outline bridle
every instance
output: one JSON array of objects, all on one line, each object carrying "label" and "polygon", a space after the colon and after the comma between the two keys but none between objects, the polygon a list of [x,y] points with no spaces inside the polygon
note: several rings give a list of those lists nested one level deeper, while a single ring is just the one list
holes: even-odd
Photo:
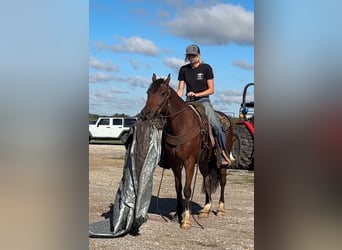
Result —
[{"label": "bridle", "polygon": [[[167,108],[169,105],[170,89],[170,87],[168,87],[167,95],[166,96],[163,101],[159,106],[156,111],[150,116],[160,116],[162,119],[174,117],[183,112],[190,107],[187,105],[182,109],[176,112],[171,114],[172,113],[168,114],[168,110],[169,111]],[[166,107],[166,115],[162,115],[161,113]]]},{"label": "bridle", "polygon": [[[168,89],[167,94],[163,101],[157,109],[157,111],[155,112],[158,117],[158,115],[163,116],[159,113],[161,113],[163,109],[165,109],[169,104],[170,90],[169,86]],[[168,111],[168,109],[165,110]]]}]

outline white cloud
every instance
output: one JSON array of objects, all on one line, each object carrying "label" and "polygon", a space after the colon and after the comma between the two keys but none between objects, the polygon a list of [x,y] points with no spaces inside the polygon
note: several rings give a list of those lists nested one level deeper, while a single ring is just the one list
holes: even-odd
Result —
[{"label": "white cloud", "polygon": [[113,80],[113,77],[105,73],[101,72],[97,72],[93,74],[90,74],[89,77],[89,82],[93,82],[91,83],[98,82],[108,82]]},{"label": "white cloud", "polygon": [[[242,102],[242,89],[241,91],[233,90],[228,90],[224,91],[216,91],[212,102],[215,109],[222,111],[226,113],[233,113],[234,116],[238,115],[238,110]],[[254,95],[253,93],[249,93],[246,97],[246,101],[254,101]],[[233,107],[234,107],[235,112],[231,112]]]},{"label": "white cloud", "polygon": [[203,7],[187,8],[181,12],[176,18],[166,23],[166,25],[171,33],[177,36],[189,39],[195,42],[204,44],[225,45],[230,43],[234,43],[242,45],[253,45],[254,41],[254,13],[246,10],[240,6],[228,4],[215,4],[217,5]]},{"label": "white cloud", "polygon": [[117,66],[112,63],[108,61],[100,61],[94,57],[90,57],[89,60],[89,65],[90,67],[98,70],[111,71],[119,71],[119,70],[118,66]]},{"label": "white cloud", "polygon": [[109,89],[109,93],[116,94],[129,94],[130,92],[126,90],[122,90],[117,88],[112,87]]},{"label": "white cloud", "polygon": [[[128,115],[136,115],[141,109],[145,103],[145,98],[140,97],[134,98],[130,95],[125,95],[122,97],[116,94],[124,94],[124,91],[119,90],[112,87],[109,91],[99,90],[95,92],[90,94],[89,99],[89,112],[92,113],[102,115],[112,115],[116,113],[124,113]],[[129,94],[129,92],[126,93]]]},{"label": "white cloud", "polygon": [[111,93],[108,91],[101,90],[97,90],[93,95],[94,99],[98,101],[105,102],[109,101],[113,99],[113,93]]},{"label": "white cloud", "polygon": [[147,88],[151,82],[151,80],[143,77],[138,76],[128,77],[124,77],[109,75],[105,73],[101,72],[96,72],[98,73],[90,74],[89,77],[89,82],[92,83],[102,83],[111,82],[112,85],[119,84],[125,84],[133,88],[139,87],[142,88],[147,89]]},{"label": "white cloud", "polygon": [[134,76],[136,77],[132,77],[128,78],[128,84],[132,86],[133,87],[140,87],[146,89],[147,89],[147,87],[151,84],[151,80],[138,76]]},{"label": "white cloud", "polygon": [[135,60],[131,59],[130,58],[129,62],[132,66],[134,69],[138,69],[139,67],[139,65]]},{"label": "white cloud", "polygon": [[237,60],[232,63],[233,65],[241,68],[247,70],[252,70],[254,69],[254,65],[248,63],[242,60]]},{"label": "white cloud", "polygon": [[116,44],[108,45],[100,41],[97,41],[94,43],[95,47],[99,49],[103,49],[115,52],[125,52],[142,54],[150,56],[156,56],[160,54],[160,50],[159,49],[153,42],[153,41],[136,36],[134,36],[127,38],[123,37],[119,37],[119,40],[123,41],[122,42],[122,44]]},{"label": "white cloud", "polygon": [[164,59],[163,63],[167,66],[177,71],[178,71],[181,66],[185,64],[185,63],[184,59],[177,58],[173,57],[169,58]]},{"label": "white cloud", "polygon": [[223,91],[215,92],[216,101],[217,104],[224,104],[230,106],[228,105],[237,104],[241,104],[242,100],[242,93],[241,91],[225,90],[227,91]]}]

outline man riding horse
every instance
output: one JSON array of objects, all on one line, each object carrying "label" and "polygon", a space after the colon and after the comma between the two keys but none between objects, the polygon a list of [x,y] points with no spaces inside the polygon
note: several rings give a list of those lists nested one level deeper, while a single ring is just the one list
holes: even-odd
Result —
[{"label": "man riding horse", "polygon": [[230,159],[227,154],[226,146],[226,135],[216,114],[210,101],[209,96],[214,93],[214,77],[212,68],[209,64],[203,63],[201,60],[200,49],[197,45],[193,44],[186,47],[186,55],[185,60],[191,62],[185,65],[180,68],[178,76],[179,83],[178,85],[177,94],[182,97],[184,89],[186,85],[186,101],[194,101],[202,104],[205,108],[205,112],[212,127],[216,138],[218,143],[217,148],[219,153],[221,152],[222,165],[227,165],[230,163]]}]

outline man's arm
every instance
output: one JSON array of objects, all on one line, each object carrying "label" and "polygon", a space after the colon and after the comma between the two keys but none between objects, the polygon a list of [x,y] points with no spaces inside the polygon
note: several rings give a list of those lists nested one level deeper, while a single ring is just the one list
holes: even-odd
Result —
[{"label": "man's arm", "polygon": [[182,79],[181,81],[179,81],[177,92],[178,96],[182,97],[184,88],[185,87],[185,83]]}]

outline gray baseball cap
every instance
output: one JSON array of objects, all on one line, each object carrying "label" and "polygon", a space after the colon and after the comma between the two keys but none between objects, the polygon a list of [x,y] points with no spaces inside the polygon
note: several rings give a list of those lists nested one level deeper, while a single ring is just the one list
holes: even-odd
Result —
[{"label": "gray baseball cap", "polygon": [[195,55],[200,54],[200,49],[197,45],[193,44],[191,45],[189,45],[186,49],[186,55],[190,54],[194,54]]}]

